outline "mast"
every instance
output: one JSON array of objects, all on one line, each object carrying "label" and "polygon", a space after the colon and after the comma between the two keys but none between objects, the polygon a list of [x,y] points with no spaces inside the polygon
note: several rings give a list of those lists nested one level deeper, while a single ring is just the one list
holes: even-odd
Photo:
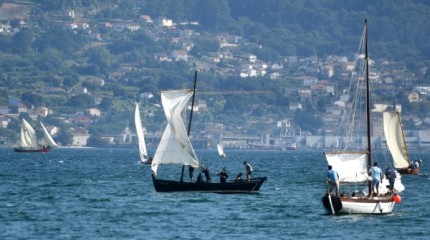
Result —
[{"label": "mast", "polygon": [[[197,75],[197,71],[195,71],[195,75],[193,89],[192,105],[191,106],[190,117],[188,127],[187,134],[189,138],[190,133],[192,120],[194,104],[195,96],[196,87]],[[180,180],[180,182],[183,182],[184,169],[185,167],[183,164],[182,168]]]},{"label": "mast", "polygon": [[[368,46],[368,35],[367,18],[365,21],[365,70],[366,92],[366,111],[367,133],[367,138],[368,158],[367,157],[368,172],[370,173],[372,162],[371,138],[371,133],[370,112],[370,94],[369,73],[369,67]],[[368,181],[368,186],[369,196],[371,193],[371,181]]]}]

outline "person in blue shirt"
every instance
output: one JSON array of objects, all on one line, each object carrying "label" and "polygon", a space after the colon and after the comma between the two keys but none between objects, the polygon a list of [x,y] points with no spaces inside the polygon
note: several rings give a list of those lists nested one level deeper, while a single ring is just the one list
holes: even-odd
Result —
[{"label": "person in blue shirt", "polygon": [[329,193],[329,195],[332,191],[334,187],[336,191],[336,195],[338,198],[339,188],[339,176],[336,170],[333,169],[331,165],[329,165],[328,168],[327,176],[327,180],[326,181],[330,184]]},{"label": "person in blue shirt", "polygon": [[389,189],[391,193],[393,192],[395,179],[396,177],[396,173],[394,169],[393,168],[387,167],[385,173],[386,178],[389,180]]},{"label": "person in blue shirt", "polygon": [[376,196],[379,196],[379,183],[382,182],[382,170],[378,167],[378,163],[376,162],[374,162],[374,166],[371,169],[371,174],[372,180],[371,187],[373,196],[376,191]]}]

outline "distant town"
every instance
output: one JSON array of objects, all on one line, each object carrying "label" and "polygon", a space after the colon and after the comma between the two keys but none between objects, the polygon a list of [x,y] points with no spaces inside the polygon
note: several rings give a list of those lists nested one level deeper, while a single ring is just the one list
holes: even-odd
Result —
[{"label": "distant town", "polygon": [[[245,81],[256,78],[274,82],[287,82],[284,94],[291,97],[284,117],[276,119],[269,116],[263,116],[257,121],[264,121],[270,128],[258,131],[251,122],[256,119],[245,119],[242,126],[230,126],[227,122],[208,121],[202,128],[192,129],[191,138],[196,149],[215,149],[217,143],[222,143],[226,149],[256,149],[279,150],[326,149],[335,146],[337,141],[336,130],[340,117],[348,103],[345,99],[348,83],[356,71],[354,53],[344,56],[331,55],[323,58],[316,56],[305,57],[295,56],[286,56],[268,61],[260,59],[246,49],[264,49],[264,47],[237,35],[219,33],[205,37],[217,43],[217,48],[198,55],[192,53],[196,46],[195,39],[202,34],[194,29],[198,22],[177,22],[167,17],[142,15],[137,19],[126,19],[107,21],[98,21],[85,19],[79,10],[71,9],[62,13],[61,19],[65,19],[63,27],[78,34],[84,34],[93,45],[106,45],[112,35],[130,32],[143,32],[151,39],[158,42],[167,42],[175,47],[156,52],[152,57],[154,61],[160,64],[171,62],[176,63],[183,62],[200,72],[209,73],[221,77],[236,77]],[[62,112],[58,109],[26,104],[22,94],[9,95],[6,103],[0,104],[0,127],[4,129],[13,129],[16,133],[16,137],[0,136],[0,144],[6,146],[14,146],[18,145],[19,117],[26,117],[35,122],[44,120],[51,117],[61,121],[65,125],[45,124],[51,135],[56,139],[64,131],[69,131],[71,141],[59,140],[63,146],[80,147],[92,146],[113,147],[137,147],[137,139],[132,118],[132,103],[130,99],[123,100],[129,104],[129,124],[122,126],[122,132],[98,133],[99,145],[92,145],[88,143],[92,135],[88,128],[92,125],[97,125],[105,113],[102,106],[106,97],[116,98],[112,90],[103,90],[106,84],[112,82],[126,85],[132,75],[141,75],[144,79],[152,69],[132,64],[123,63],[105,77],[97,76],[86,76],[74,84],[63,83],[56,86],[42,85],[36,88],[28,98],[38,95],[54,99],[60,96],[69,99],[88,98],[93,106],[70,113]],[[405,126],[406,141],[410,149],[430,149],[430,116],[403,111],[406,105],[427,102],[430,91],[430,85],[421,84],[428,68],[423,69],[419,72],[411,72],[401,63],[388,60],[371,58],[371,67],[370,78],[380,97],[373,107],[375,112],[382,112],[392,108],[401,111]],[[295,112],[304,110],[308,102],[315,103],[322,102],[319,116],[323,126],[315,132],[303,129],[293,120]],[[145,119],[150,119],[158,112],[162,112],[160,99],[156,99],[158,92],[132,90],[137,91],[138,101],[143,107],[142,113]],[[34,27],[34,23],[21,20],[17,26],[4,21],[0,24],[0,35],[12,36],[27,28]],[[160,126],[154,130],[146,129],[145,137],[149,146],[155,148],[160,140],[164,123],[155,121]],[[218,92],[206,91],[206,94],[239,94],[262,95],[272,93],[263,89],[256,91],[237,90]],[[206,99],[196,99],[194,110],[197,113],[213,112],[213,108]],[[375,137],[372,144],[377,148],[381,148],[385,143],[384,137]],[[252,109],[264,108],[266,104],[259,102],[252,105]],[[383,96],[404,96],[404,99],[393,100]],[[381,135],[381,130],[375,129],[373,134]],[[250,131],[249,125],[255,128]]]}]

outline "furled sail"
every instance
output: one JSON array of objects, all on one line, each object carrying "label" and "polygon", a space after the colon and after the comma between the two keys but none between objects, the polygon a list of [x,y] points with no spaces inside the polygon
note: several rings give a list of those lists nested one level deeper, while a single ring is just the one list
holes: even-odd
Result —
[{"label": "furled sail", "polygon": [[52,147],[56,147],[58,146],[49,133],[41,121],[40,123],[41,125],[43,130],[45,141],[45,142],[49,147],[54,148]]},{"label": "furled sail", "polygon": [[358,152],[356,153],[325,153],[328,164],[332,166],[338,173],[340,182],[363,182],[368,180],[367,165],[367,154],[364,152]]},{"label": "furled sail", "polygon": [[151,165],[152,172],[156,175],[159,164],[174,164],[189,165],[195,168],[199,168],[199,162],[189,139],[181,114],[186,106],[188,101],[193,95],[193,90],[173,90],[171,91],[165,91],[161,92],[161,98],[166,118],[168,123],[163,134]]},{"label": "furled sail", "polygon": [[148,160],[148,156],[144,136],[143,128],[140,114],[139,105],[140,104],[136,103],[135,114],[135,123],[136,131],[138,139],[139,151],[139,155],[142,162],[144,162]]},{"label": "furled sail", "polygon": [[410,161],[408,155],[407,148],[404,137],[400,119],[400,116],[398,112],[384,112],[383,117],[384,129],[385,137],[388,147],[393,158],[394,166],[397,169],[402,169],[410,167]]},{"label": "furled sail", "polygon": [[37,138],[36,133],[32,126],[24,119],[22,119],[21,128],[20,147],[27,148],[37,148]]}]

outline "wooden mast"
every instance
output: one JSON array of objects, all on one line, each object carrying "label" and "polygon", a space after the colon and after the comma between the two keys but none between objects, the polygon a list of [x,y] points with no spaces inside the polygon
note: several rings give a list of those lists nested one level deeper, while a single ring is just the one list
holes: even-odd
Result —
[{"label": "wooden mast", "polygon": [[[190,133],[192,120],[194,105],[195,95],[196,87],[197,75],[197,71],[195,71],[195,75],[193,89],[192,106],[191,104],[190,117],[188,127],[187,134],[189,138]],[[183,164],[182,168],[180,182],[183,182],[183,178],[185,166]]]},{"label": "wooden mast", "polygon": [[[368,155],[367,159],[368,171],[370,174],[370,170],[372,166],[372,159],[371,138],[371,123],[370,118],[371,120],[370,113],[370,94],[369,73],[369,66],[368,45],[368,33],[367,18],[365,21],[365,70],[366,92],[366,111],[367,133],[367,141]],[[369,196],[371,193],[371,181],[368,182],[369,192]]]}]

